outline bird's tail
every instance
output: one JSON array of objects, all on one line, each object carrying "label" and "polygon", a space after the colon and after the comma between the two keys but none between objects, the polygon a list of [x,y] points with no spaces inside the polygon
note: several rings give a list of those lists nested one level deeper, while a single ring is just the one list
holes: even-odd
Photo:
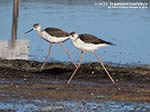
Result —
[{"label": "bird's tail", "polygon": [[117,46],[117,44],[115,44],[112,42],[105,41],[106,44],[114,46]]}]

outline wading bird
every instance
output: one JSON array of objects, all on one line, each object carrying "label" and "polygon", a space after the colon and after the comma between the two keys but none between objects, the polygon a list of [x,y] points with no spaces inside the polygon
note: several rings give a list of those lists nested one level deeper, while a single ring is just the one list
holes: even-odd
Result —
[{"label": "wading bird", "polygon": [[34,24],[32,29],[26,32],[25,33],[25,34],[31,32],[33,30],[37,31],[37,32],[41,38],[49,42],[50,44],[48,51],[48,53],[44,61],[42,67],[41,65],[40,71],[42,71],[50,55],[51,48],[53,44],[58,44],[62,47],[69,57],[70,59],[73,63],[75,67],[77,67],[67,48],[64,47],[62,43],[68,40],[70,35],[70,34],[60,29],[56,28],[49,27],[42,30],[41,26],[39,25],[41,24]]},{"label": "wading bird", "polygon": [[69,37],[71,38],[69,39],[71,39],[74,46],[80,50],[81,50],[80,59],[79,58],[79,63],[76,68],[67,82],[69,84],[72,79],[76,73],[79,68],[81,64],[83,52],[92,52],[94,56],[102,66],[109,77],[114,84],[115,82],[111,76],[108,71],[105,67],[103,63],[98,56],[95,51],[96,50],[97,50],[102,47],[104,47],[110,45],[116,45],[112,43],[101,39],[96,37],[96,36],[89,34],[80,34],[78,35],[77,33],[73,32],[69,34],[73,35]]}]

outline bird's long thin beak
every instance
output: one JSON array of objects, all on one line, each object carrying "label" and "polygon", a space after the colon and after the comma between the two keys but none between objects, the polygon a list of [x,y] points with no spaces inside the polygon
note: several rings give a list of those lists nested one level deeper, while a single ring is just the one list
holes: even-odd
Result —
[{"label": "bird's long thin beak", "polygon": [[33,28],[28,31],[23,34],[26,34],[30,32],[33,31]]}]

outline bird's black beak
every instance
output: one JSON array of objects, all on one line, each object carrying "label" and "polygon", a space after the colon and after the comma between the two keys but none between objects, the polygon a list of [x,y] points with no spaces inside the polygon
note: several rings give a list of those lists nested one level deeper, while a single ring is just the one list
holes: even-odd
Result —
[{"label": "bird's black beak", "polygon": [[28,31],[23,34],[26,34],[30,32],[33,31],[33,28]]}]

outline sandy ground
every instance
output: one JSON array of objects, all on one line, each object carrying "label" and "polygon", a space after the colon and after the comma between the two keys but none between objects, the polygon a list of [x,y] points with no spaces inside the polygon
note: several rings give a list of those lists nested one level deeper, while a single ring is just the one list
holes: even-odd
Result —
[{"label": "sandy ground", "polygon": [[[117,83],[113,84],[104,71],[99,65],[99,63],[86,63],[81,65],[81,67],[73,79],[70,84],[66,84],[67,81],[74,69],[75,69],[73,65],[68,63],[59,63],[61,62],[48,63],[43,71],[39,73],[39,69],[42,63],[33,61],[13,60],[15,61],[9,60],[0,60],[0,112],[16,112],[16,107],[15,109],[11,108],[4,108],[4,104],[16,103],[20,100],[24,99],[23,103],[26,100],[32,104],[32,101],[38,101],[36,100],[42,101],[53,102],[65,102],[62,109],[60,105],[52,109],[56,110],[60,109],[66,112],[69,107],[64,109],[64,105],[69,104],[66,102],[75,101],[81,101],[83,106],[88,105],[87,102],[92,102],[96,103],[105,101],[106,102],[142,102],[149,105],[150,99],[150,68],[148,65],[142,66],[123,66],[107,64],[106,66],[110,72],[112,76]],[[150,105],[143,111],[150,111]],[[42,110],[45,112],[53,108],[45,108],[48,110]],[[136,110],[135,106],[132,110]],[[77,105],[74,107],[79,108]],[[44,103],[40,103],[41,106]]]}]

